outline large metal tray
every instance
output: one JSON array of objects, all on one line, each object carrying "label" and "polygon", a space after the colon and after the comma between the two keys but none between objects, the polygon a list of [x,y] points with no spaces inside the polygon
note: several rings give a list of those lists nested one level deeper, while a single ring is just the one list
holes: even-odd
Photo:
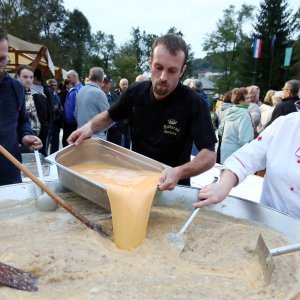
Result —
[{"label": "large metal tray", "polygon": [[78,163],[91,162],[101,162],[108,163],[130,169],[140,169],[152,171],[157,171],[161,172],[166,166],[156,161],[142,155],[101,139],[88,139],[78,146],[72,145],[68,146],[53,154],[44,158],[48,161],[57,165],[59,181],[62,185],[106,209],[110,211],[110,207],[106,187],[70,169],[71,166]]}]

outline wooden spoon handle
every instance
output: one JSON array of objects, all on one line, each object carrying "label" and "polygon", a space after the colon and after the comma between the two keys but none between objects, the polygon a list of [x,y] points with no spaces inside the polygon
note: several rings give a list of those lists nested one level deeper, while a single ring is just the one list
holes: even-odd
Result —
[{"label": "wooden spoon handle", "polygon": [[99,224],[96,224],[92,222],[86,218],[68,204],[62,199],[53,192],[40,180],[35,176],[23,165],[13,156],[2,146],[0,144],[0,153],[1,153],[12,163],[20,170],[26,175],[45,192],[55,201],[72,215],[88,227],[94,230],[103,235],[108,236],[104,230],[103,230]]}]

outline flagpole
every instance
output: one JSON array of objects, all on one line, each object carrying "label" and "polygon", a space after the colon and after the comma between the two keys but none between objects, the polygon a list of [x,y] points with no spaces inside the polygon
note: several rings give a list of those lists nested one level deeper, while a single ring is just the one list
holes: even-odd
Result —
[{"label": "flagpole", "polygon": [[251,84],[255,85],[256,77],[257,62],[257,58],[253,59],[255,60],[254,64],[253,79],[253,83]]},{"label": "flagpole", "polygon": [[270,91],[271,86],[272,70],[274,55],[274,47],[272,47],[271,56],[271,61],[270,68],[269,77],[268,88]]},{"label": "flagpole", "polygon": [[276,34],[274,34],[272,39],[271,46],[271,59],[270,68],[269,77],[268,88],[270,91],[271,85],[272,75],[272,71],[274,56],[274,49],[276,38]]},{"label": "flagpole", "polygon": [[255,60],[254,66],[253,79],[253,85],[254,85],[256,80],[257,66],[257,60],[260,58],[262,49],[262,39],[255,39],[253,45],[253,56]]}]

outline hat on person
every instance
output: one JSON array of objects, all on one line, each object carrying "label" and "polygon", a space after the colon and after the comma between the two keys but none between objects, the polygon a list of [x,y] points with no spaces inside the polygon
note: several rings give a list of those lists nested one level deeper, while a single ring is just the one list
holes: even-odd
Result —
[{"label": "hat on person", "polygon": [[108,82],[112,82],[112,79],[110,75],[106,74],[104,78],[104,81]]}]

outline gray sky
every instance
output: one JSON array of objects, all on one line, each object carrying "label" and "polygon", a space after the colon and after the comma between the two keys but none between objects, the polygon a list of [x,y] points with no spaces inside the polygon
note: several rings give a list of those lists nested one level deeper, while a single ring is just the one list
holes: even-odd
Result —
[{"label": "gray sky", "polygon": [[[236,0],[210,0],[206,1],[196,0],[187,0],[183,1],[173,0],[154,0],[148,1],[144,0],[112,0],[108,1],[82,0],[64,0],[65,8],[72,11],[76,8],[80,10],[87,18],[91,26],[93,33],[100,30],[108,34],[114,35],[116,44],[119,45],[130,39],[131,27],[139,27],[141,31],[145,30],[147,34],[155,34],[159,35],[167,32],[168,28],[175,27],[184,34],[184,38],[191,46],[196,58],[202,57],[206,54],[202,51],[202,46],[205,36],[213,32],[216,28],[216,23],[223,15],[223,10],[227,8],[232,4],[238,11],[243,3],[254,5],[257,11],[259,7],[260,0],[250,0],[246,1]],[[288,0],[290,8],[295,9],[299,7],[299,0]],[[246,25],[246,29],[251,27]]]}]

